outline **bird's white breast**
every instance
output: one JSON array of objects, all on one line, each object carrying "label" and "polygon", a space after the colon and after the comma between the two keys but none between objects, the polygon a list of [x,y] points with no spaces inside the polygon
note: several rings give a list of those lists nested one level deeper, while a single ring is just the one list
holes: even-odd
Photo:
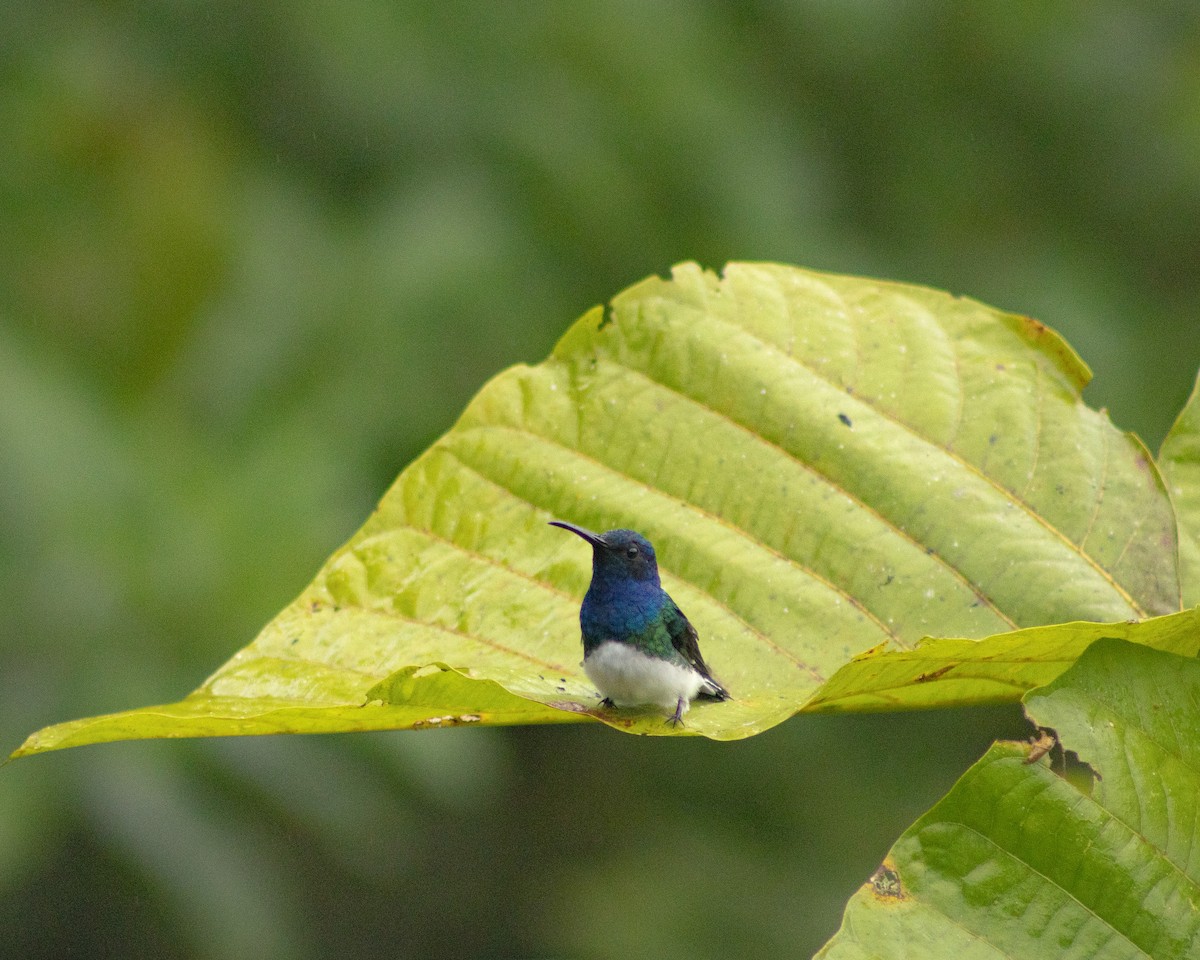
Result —
[{"label": "bird's white breast", "polygon": [[608,640],[592,650],[583,663],[584,671],[600,692],[618,706],[657,705],[673,713],[680,698],[684,701],[683,711],[687,710],[689,702],[696,697],[705,681],[694,669],[644,654],[630,645]]}]

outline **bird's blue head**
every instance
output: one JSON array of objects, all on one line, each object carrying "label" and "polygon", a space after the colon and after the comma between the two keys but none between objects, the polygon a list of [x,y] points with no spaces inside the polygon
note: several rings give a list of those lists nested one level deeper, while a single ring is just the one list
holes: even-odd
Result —
[{"label": "bird's blue head", "polygon": [[551,524],[573,532],[589,543],[593,549],[593,587],[614,586],[618,584],[631,582],[659,586],[660,582],[654,549],[650,542],[633,530],[617,529],[598,534],[566,522],[554,520]]}]

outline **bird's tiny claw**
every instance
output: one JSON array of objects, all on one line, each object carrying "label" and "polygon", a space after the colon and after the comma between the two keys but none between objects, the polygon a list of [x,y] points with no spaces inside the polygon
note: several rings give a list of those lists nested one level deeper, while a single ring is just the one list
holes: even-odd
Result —
[{"label": "bird's tiny claw", "polygon": [[675,712],[672,716],[668,717],[666,722],[676,728],[683,724],[683,714],[686,702],[684,698],[680,697],[677,702],[677,706]]}]

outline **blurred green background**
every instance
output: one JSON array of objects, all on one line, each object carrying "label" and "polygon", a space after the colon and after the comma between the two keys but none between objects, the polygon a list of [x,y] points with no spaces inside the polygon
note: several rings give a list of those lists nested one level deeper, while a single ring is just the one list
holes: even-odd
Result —
[{"label": "blurred green background", "polygon": [[[1097,373],[1087,398],[1156,447],[1188,392],[1200,358],[1200,10],[1194,2],[1100,3],[637,2],[94,2],[2,0],[0,13],[0,555],[0,747],[6,753],[41,724],[181,697],[255,634],[356,527],[402,467],[446,428],[486,378],[513,362],[537,362],[584,309],[679,260],[766,259],[930,284],[1040,318],[1063,332]],[[0,772],[0,954],[22,958],[657,957],[808,955],[837,928],[842,905],[905,827],[996,737],[1023,734],[1018,710],[796,720],[743,744],[647,741],[585,726],[109,745],[25,760]]]}]

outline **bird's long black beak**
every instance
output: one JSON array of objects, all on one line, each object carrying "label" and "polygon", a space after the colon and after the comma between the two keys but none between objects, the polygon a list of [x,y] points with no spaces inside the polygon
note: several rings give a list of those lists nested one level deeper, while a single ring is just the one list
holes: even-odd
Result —
[{"label": "bird's long black beak", "polygon": [[563,521],[553,520],[548,523],[574,533],[589,543],[594,546],[607,546],[602,536],[586,529]]}]

